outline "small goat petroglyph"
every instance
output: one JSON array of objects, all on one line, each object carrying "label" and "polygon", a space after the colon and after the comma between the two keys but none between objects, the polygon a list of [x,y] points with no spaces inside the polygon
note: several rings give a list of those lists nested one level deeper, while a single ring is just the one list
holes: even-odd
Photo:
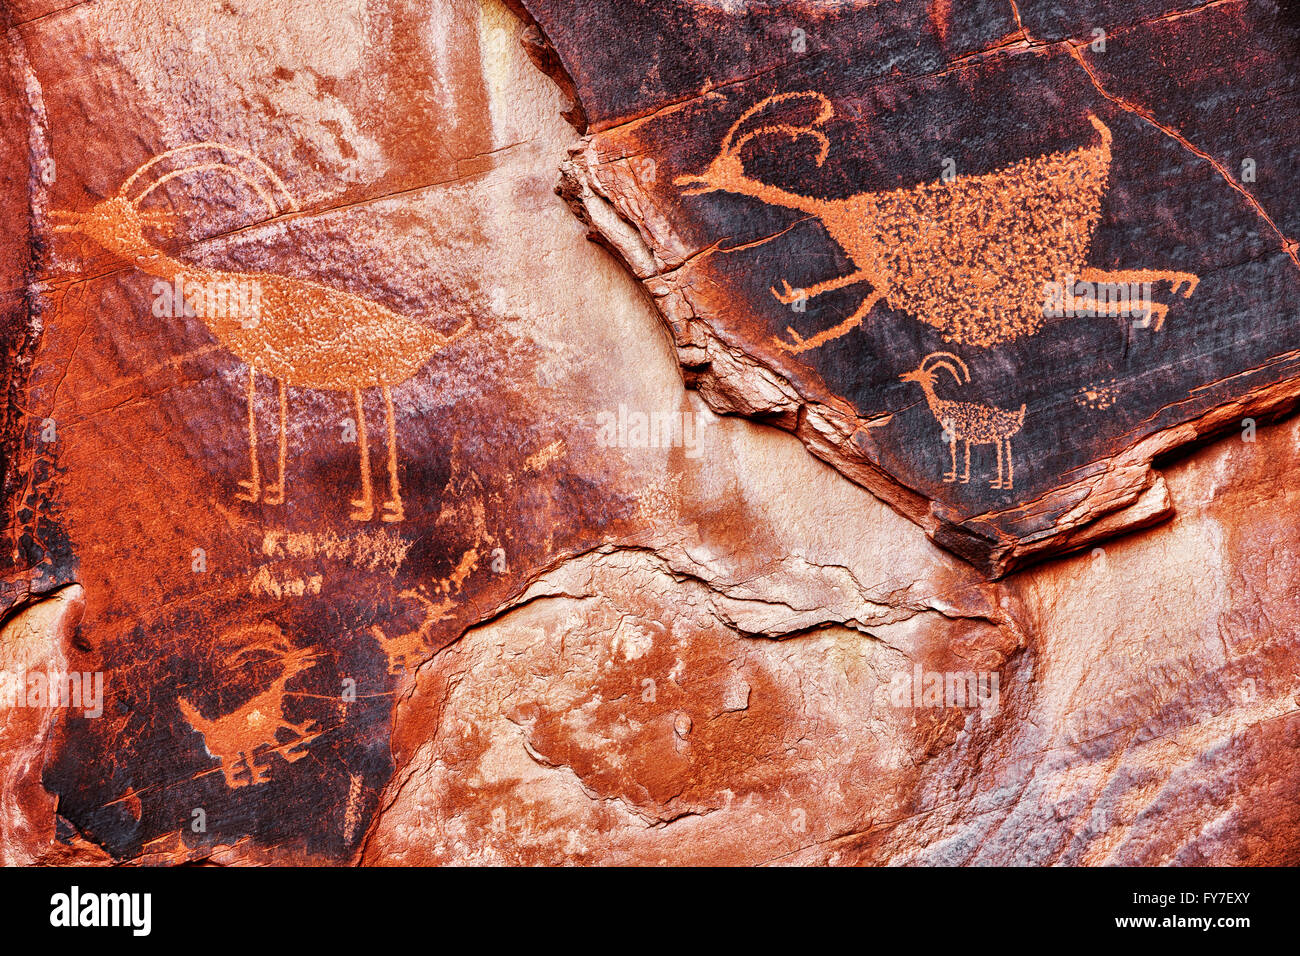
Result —
[{"label": "small goat petroglyph", "polygon": [[[959,357],[949,352],[935,352],[926,356],[916,370],[901,374],[901,379],[918,383],[922,389],[931,412],[943,429],[950,448],[951,470],[944,475],[944,482],[968,482],[970,475],[970,445],[993,444],[997,447],[997,479],[990,482],[990,487],[1010,489],[1014,486],[1010,438],[1021,430],[1027,409],[1024,404],[1016,411],[980,404],[939,398],[934,389],[938,369],[946,369],[958,383],[964,385],[970,382],[969,370]],[[965,466],[961,478],[957,476],[956,445],[958,439],[964,442]],[[1004,479],[1004,457],[1006,462]]]}]

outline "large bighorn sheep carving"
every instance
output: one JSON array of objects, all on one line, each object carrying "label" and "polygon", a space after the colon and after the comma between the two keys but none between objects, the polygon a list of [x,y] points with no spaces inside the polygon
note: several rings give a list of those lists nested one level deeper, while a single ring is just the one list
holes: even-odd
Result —
[{"label": "large bighorn sheep carving", "polygon": [[[823,165],[831,144],[819,128],[835,115],[830,101],[819,92],[805,91],[770,96],[744,112],[725,135],[718,155],[701,174],[676,177],[686,196],[721,191],[753,197],[766,203],[796,209],[818,219],[855,264],[854,272],[800,290],[785,281],[771,292],[783,305],[867,281],[872,291],[848,319],[805,340],[789,327],[790,340],[776,342],[784,350],[798,354],[820,346],[859,327],[879,300],[938,329],[948,342],[989,347],[1036,332],[1044,321],[1046,290],[1075,277],[1087,284],[1111,285],[1166,281],[1189,297],[1199,281],[1192,273],[1163,270],[1106,270],[1088,267],[1086,261],[1106,187],[1111,158],[1111,131],[1095,115],[1087,117],[1100,136],[1097,144],[1025,159],[985,174],[956,176],[889,191],[862,192],[839,199],[823,198],[765,183],[747,174],[741,150],[757,138],[811,139],[816,145],[815,166]],[[1121,315],[1129,308],[1128,297],[1083,296],[1074,306],[1097,315]],[[762,116],[772,105],[805,101],[786,110],[815,108],[811,120],[801,124]],[[1169,307],[1152,303],[1146,316],[1158,329]]]}]

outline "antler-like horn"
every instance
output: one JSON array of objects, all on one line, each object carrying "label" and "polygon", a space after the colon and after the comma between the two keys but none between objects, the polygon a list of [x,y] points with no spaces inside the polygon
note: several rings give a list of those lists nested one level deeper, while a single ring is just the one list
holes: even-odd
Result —
[{"label": "antler-like horn", "polygon": [[156,179],[130,201],[137,207],[152,192],[169,181],[187,173],[205,170],[222,170],[235,176],[256,193],[266,207],[270,216],[274,217],[284,211],[297,211],[297,203],[279,176],[264,162],[251,152],[231,145],[213,142],[201,142],[178,147],[161,153],[142,165],[123,183],[118,192],[121,197],[130,198],[130,192],[142,176],[153,171],[157,165],[183,153],[205,150],[212,150],[232,154],[256,166],[285,199],[284,208],[264,189],[246,173],[233,164],[225,161],[197,163],[174,170]]},{"label": "antler-like horn", "polygon": [[[770,96],[746,110],[733,124],[723,139],[721,152],[737,152],[748,142],[757,136],[769,133],[782,133],[796,139],[802,136],[810,136],[817,140],[819,147],[817,166],[823,164],[829,149],[829,143],[826,136],[815,128],[828,120],[834,115],[832,106],[827,96],[815,91],[799,91]],[[800,98],[810,98],[819,104],[817,115],[806,126],[786,123],[764,125],[746,133],[737,141],[733,142],[733,138],[740,127],[755,115],[774,104]]]},{"label": "antler-like horn", "polygon": [[965,384],[970,381],[970,374],[968,368],[962,359],[953,353],[944,351],[929,353],[920,364],[922,368],[929,368],[932,364],[947,366],[959,383]]}]

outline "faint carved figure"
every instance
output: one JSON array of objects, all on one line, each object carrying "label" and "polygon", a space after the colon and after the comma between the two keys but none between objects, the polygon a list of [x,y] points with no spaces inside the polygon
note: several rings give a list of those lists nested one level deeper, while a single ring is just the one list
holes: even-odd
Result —
[{"label": "faint carved figure", "polygon": [[[949,352],[935,352],[926,356],[917,369],[901,374],[901,379],[918,383],[922,389],[931,412],[942,428],[950,449],[951,470],[942,477],[945,482],[968,482],[970,475],[970,445],[994,444],[997,450],[997,478],[989,483],[992,488],[1009,489],[1013,488],[1013,468],[1010,440],[1022,427],[1027,409],[1024,404],[1016,411],[980,404],[939,398],[934,388],[938,370],[945,369],[961,386],[970,382],[969,369],[959,357]],[[964,471],[959,479],[957,473],[956,444],[959,439],[964,443]]]},{"label": "faint carved figure", "polygon": [[448,596],[436,605],[420,590],[403,590],[399,595],[405,599],[417,601],[424,611],[424,618],[414,631],[388,638],[377,625],[372,627],[372,632],[380,644],[388,660],[390,674],[400,675],[422,660],[428,649],[428,637],[434,625],[446,618],[452,610],[453,602]]},{"label": "faint carved figure", "polygon": [[[285,686],[299,674],[313,666],[318,655],[309,648],[294,648],[278,630],[268,626],[258,630],[264,640],[227,655],[223,663],[234,669],[252,663],[255,655],[269,650],[279,658],[283,666],[281,673],[268,688],[229,714],[211,719],[205,718],[192,703],[183,698],[177,698],[178,707],[192,728],[202,734],[208,754],[219,759],[227,785],[232,788],[263,783],[270,779],[270,766],[265,751],[281,746],[277,736],[280,731],[289,731],[293,736],[292,743],[280,753],[289,762],[295,762],[308,754],[302,748],[320,735],[309,731],[316,725],[314,721],[292,723],[284,715]],[[241,779],[240,773],[247,773],[248,779]]]},{"label": "faint carved figure", "polygon": [[1102,410],[1107,409],[1114,405],[1118,397],[1120,388],[1119,380],[1112,377],[1086,386],[1079,390],[1074,397],[1075,404],[1088,408]]},{"label": "faint carved figure", "polygon": [[[755,138],[811,139],[817,146],[815,162],[820,168],[829,153],[829,140],[819,127],[834,115],[830,101],[819,92],[805,91],[770,96],[744,112],[725,135],[718,155],[702,174],[676,177],[685,195],[722,191],[753,197],[770,204],[797,209],[819,220],[856,266],[852,273],[797,290],[784,281],[771,292],[785,305],[865,281],[872,289],[850,318],[805,340],[789,327],[790,341],[777,340],[782,349],[797,354],[816,348],[857,328],[880,299],[939,330],[947,341],[983,348],[1035,333],[1044,322],[1044,288],[1071,275],[1090,283],[1168,282],[1189,297],[1199,281],[1193,273],[1159,270],[1101,270],[1085,265],[1107,183],[1113,136],[1098,117],[1088,116],[1101,138],[1095,145],[1025,159],[985,174],[959,176],[889,191],[861,192],[839,200],[807,195],[759,181],[746,173],[742,149]],[[802,125],[758,116],[772,106],[799,99],[816,109],[811,121]],[[1112,314],[1115,303],[1089,302],[1098,314]],[[1154,308],[1158,328],[1167,307]]]},{"label": "faint carved figure", "polygon": [[[282,504],[285,495],[287,386],[348,392],[353,400],[360,457],[361,496],[351,502],[353,520],[369,520],[374,514],[369,448],[362,398],[363,389],[380,388],[384,402],[387,426],[389,495],[382,508],[383,521],[402,521],[404,512],[398,481],[393,388],[411,378],[433,355],[465,333],[469,321],[448,336],[425,323],[397,313],[370,299],[308,280],[269,273],[240,273],[212,269],[175,259],[146,236],[146,229],[165,235],[171,231],[171,216],[162,210],[142,210],[141,203],[163,184],[188,173],[218,171],[235,177],[258,196],[272,217],[298,208],[282,182],[268,166],[249,152],[219,143],[201,142],[166,151],[144,164],[125,180],[118,193],[84,212],[52,211],[55,232],[78,232],[144,272],[178,285],[188,312],[201,318],[222,346],[247,363],[250,477],[238,483],[246,492],[236,496],[244,501]],[[276,379],[279,399],[278,468],[275,482],[263,489],[259,465],[254,401],[256,376],[259,371]],[[193,290],[248,289],[250,282],[258,291],[255,312],[212,306],[227,299]],[[179,157],[183,165],[159,176],[160,166]],[[226,157],[253,168],[259,181]]]}]

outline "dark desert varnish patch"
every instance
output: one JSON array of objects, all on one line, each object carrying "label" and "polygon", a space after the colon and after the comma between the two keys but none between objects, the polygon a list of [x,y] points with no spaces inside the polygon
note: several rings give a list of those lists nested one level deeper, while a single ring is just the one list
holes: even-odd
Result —
[{"label": "dark desert varnish patch", "polygon": [[[1299,139],[1270,132],[1300,126],[1300,107],[1286,93],[1296,66],[1294,32],[1267,5],[1215,4],[1190,12],[1162,4],[1142,4],[1143,16],[1086,24],[1000,5],[992,16],[970,17],[958,5],[922,3],[736,6],[687,0],[652,5],[521,0],[550,43],[589,124],[589,139],[565,170],[565,193],[576,207],[597,197],[640,228],[639,239],[605,236],[653,294],[677,340],[684,369],[717,404],[793,429],[812,451],[919,523],[934,540],[993,575],[1168,516],[1175,506],[1151,461],[1173,448],[1293,405],[1300,392],[1300,330],[1294,304],[1300,296],[1300,200],[1277,179],[1296,166]],[[970,480],[964,477],[964,436],[935,418],[933,401],[904,376],[941,352],[967,372],[933,378],[931,391],[947,408],[1025,409],[1009,452],[1005,442],[976,438]],[[1217,67],[1225,36],[1238,52],[1229,79]],[[1268,132],[1262,132],[1254,105],[1269,96]]]}]

